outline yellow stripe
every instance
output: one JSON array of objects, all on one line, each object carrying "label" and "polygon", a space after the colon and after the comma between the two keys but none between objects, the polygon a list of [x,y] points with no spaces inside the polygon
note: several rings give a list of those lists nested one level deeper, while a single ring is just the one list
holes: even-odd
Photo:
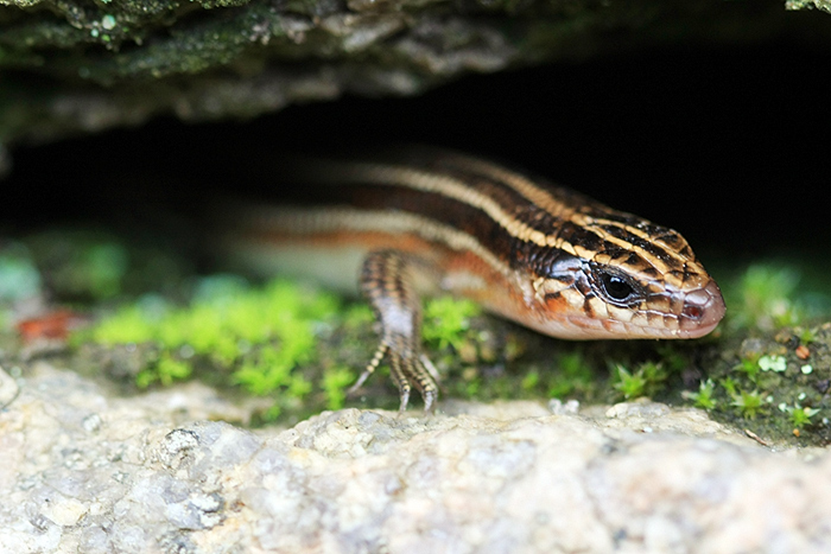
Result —
[{"label": "yellow stripe", "polygon": [[455,251],[469,251],[484,261],[500,274],[510,278],[512,272],[509,266],[498,258],[472,235],[422,216],[406,213],[394,213],[382,210],[374,211],[323,208],[299,211],[291,208],[270,208],[260,207],[246,218],[259,228],[266,229],[284,229],[286,233],[302,235],[317,232],[334,232],[345,229],[361,232],[381,232],[395,234],[412,233],[426,240],[444,244]]},{"label": "yellow stripe", "polygon": [[[594,232],[610,243],[625,247],[639,254],[652,265],[663,272],[669,269],[665,261],[658,258],[653,253],[626,240],[616,237],[604,230],[601,226],[605,225],[620,228],[648,242],[655,243],[654,238],[646,232],[631,225],[612,220],[592,217],[581,213],[581,217],[574,217],[574,223]],[[666,254],[671,259],[682,265],[690,263],[690,259],[676,250],[668,248],[661,248],[662,252]],[[684,243],[687,247],[686,240]]]},{"label": "yellow stripe", "polygon": [[[499,202],[477,190],[461,180],[449,176],[408,167],[369,163],[346,163],[330,162],[317,166],[320,177],[331,183],[362,182],[380,185],[394,185],[407,187],[424,192],[442,195],[467,204],[483,211],[496,223],[506,230],[511,237],[523,242],[529,242],[541,247],[553,247],[584,259],[594,259],[599,253],[559,238],[557,233],[546,234],[511,216]],[[521,175],[483,161],[465,157],[458,157],[460,167],[466,167],[513,190],[554,217],[563,219],[596,234],[599,238],[630,252],[635,252],[662,274],[666,274],[671,268],[666,262],[644,249],[608,233],[600,225],[605,224],[622,228],[647,241],[653,240],[647,233],[631,225],[603,218],[596,219],[587,214],[578,212],[558,200],[547,190],[540,187]],[[703,267],[679,253],[663,248],[668,258],[676,261],[689,272],[704,273]],[[612,210],[601,204],[597,204],[598,209]],[[596,261],[607,263],[612,260],[601,259]]]},{"label": "yellow stripe", "polygon": [[460,181],[451,177],[414,169],[401,167],[358,163],[360,164],[335,164],[322,174],[326,178],[333,183],[356,182],[366,182],[381,185],[393,185],[404,186],[425,192],[439,194],[467,204],[483,211],[494,221],[503,228],[513,237],[523,242],[530,242],[539,246],[559,248],[573,255],[578,255],[573,245],[557,238],[556,234],[547,234],[533,228],[507,213],[497,201]]},{"label": "yellow stripe", "polygon": [[[669,268],[664,261],[656,258],[653,254],[629,242],[609,234],[600,225],[607,225],[621,228],[640,238],[652,242],[652,238],[648,233],[629,224],[603,218],[595,218],[583,213],[575,213],[573,209],[569,209],[560,201],[554,198],[550,192],[523,176],[485,161],[463,156],[453,159],[460,166],[492,179],[496,179],[556,218],[566,219],[577,225],[593,232],[601,239],[639,254],[649,263],[664,274]],[[689,262],[688,258],[675,251],[664,249],[668,256],[682,264]],[[597,205],[599,209],[613,210],[603,205]]]},{"label": "yellow stripe", "polygon": [[452,161],[458,161],[460,166],[475,172],[490,179],[494,178],[515,191],[535,205],[543,209],[555,218],[567,219],[575,211],[571,208],[567,208],[563,202],[553,197],[549,191],[540,187],[532,181],[522,175],[485,161],[465,156],[459,156]]}]

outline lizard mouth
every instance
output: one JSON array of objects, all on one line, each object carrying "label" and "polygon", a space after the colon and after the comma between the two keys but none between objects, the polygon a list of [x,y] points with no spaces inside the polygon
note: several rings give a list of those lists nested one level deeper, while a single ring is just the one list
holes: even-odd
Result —
[{"label": "lizard mouth", "polygon": [[706,286],[685,295],[684,302],[679,321],[679,338],[698,338],[706,335],[713,330],[725,315],[726,307],[720,289],[714,280],[710,280]]},{"label": "lizard mouth", "polygon": [[[560,338],[575,340],[653,339],[691,339],[703,337],[713,331],[725,314],[725,306],[723,298],[715,281],[710,280],[705,286],[685,294],[676,296],[674,303],[677,307],[671,312],[658,317],[644,318],[633,317],[631,321],[624,321],[611,318],[599,318],[581,314],[571,314],[559,319],[534,322],[523,321],[523,323],[543,333]],[[648,323],[638,321],[638,319],[647,319]]]}]

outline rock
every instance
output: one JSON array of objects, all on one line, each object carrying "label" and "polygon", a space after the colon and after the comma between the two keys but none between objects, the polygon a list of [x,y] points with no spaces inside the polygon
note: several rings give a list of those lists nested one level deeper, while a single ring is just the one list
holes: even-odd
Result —
[{"label": "rock", "polygon": [[[559,60],[575,60],[654,47],[735,44],[793,36],[798,42],[813,41],[826,52],[828,45],[823,21],[793,21],[780,2],[763,5],[717,2],[679,3],[547,2],[539,0],[442,2],[419,0],[370,0],[290,2],[259,0],[202,0],[184,5],[177,0],[81,2],[77,0],[4,0],[0,2],[0,142],[9,145],[45,141],[122,126],[135,126],[163,113],[189,121],[246,118],[277,111],[291,104],[333,99],[345,93],[375,97],[383,95],[415,95],[471,72],[484,73]],[[0,176],[8,165],[0,145]],[[790,1],[791,9],[811,5],[804,1]]]},{"label": "rock", "polygon": [[252,432],[215,419],[244,420],[244,414],[205,386],[195,385],[129,398],[112,397],[80,376],[41,364],[28,374],[16,398],[0,414],[0,552],[383,552],[572,552],[645,551],[656,552],[819,551],[831,549],[831,458],[826,451],[773,451],[707,418],[703,412],[642,401],[601,408],[552,405],[553,413],[532,402],[503,402],[492,406],[449,401],[436,416],[350,409],[322,413],[289,429],[268,428]]}]

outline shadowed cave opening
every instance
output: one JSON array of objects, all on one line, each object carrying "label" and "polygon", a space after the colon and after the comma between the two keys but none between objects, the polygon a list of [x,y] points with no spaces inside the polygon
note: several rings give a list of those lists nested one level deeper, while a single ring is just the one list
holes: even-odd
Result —
[{"label": "shadowed cave opening", "polygon": [[707,50],[681,49],[641,53],[574,64],[557,64],[491,75],[472,75],[414,98],[365,99],[347,95],[338,101],[297,106],[252,121],[188,124],[162,117],[138,128],[116,130],[39,146],[12,148],[13,168],[3,185],[11,200],[4,223],[13,230],[66,220],[116,219],[137,200],[161,203],[172,196],[182,201],[207,189],[270,192],[279,186],[279,171],[273,166],[274,155],[289,150],[326,151],[393,143],[427,143],[468,151],[534,172],[609,204],[679,230],[696,249],[733,257],[787,251],[828,252],[831,230],[826,220],[829,196],[827,181],[828,125],[831,113],[822,82],[829,59],[799,47],[777,45]]}]

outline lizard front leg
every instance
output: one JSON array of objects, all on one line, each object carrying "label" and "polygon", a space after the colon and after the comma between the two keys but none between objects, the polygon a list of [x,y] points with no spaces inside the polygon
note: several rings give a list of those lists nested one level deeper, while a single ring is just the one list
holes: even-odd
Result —
[{"label": "lizard front leg", "polygon": [[382,250],[369,253],[363,264],[360,282],[361,289],[372,307],[379,325],[380,343],[372,359],[350,392],[361,386],[380,364],[385,357],[389,357],[392,379],[399,388],[401,413],[407,408],[412,385],[416,387],[423,397],[426,411],[433,411],[438,397],[437,372],[430,360],[421,351],[421,332],[422,316],[421,299],[418,291],[420,283],[429,282],[434,283],[437,277],[426,262],[411,255],[393,250]]}]

